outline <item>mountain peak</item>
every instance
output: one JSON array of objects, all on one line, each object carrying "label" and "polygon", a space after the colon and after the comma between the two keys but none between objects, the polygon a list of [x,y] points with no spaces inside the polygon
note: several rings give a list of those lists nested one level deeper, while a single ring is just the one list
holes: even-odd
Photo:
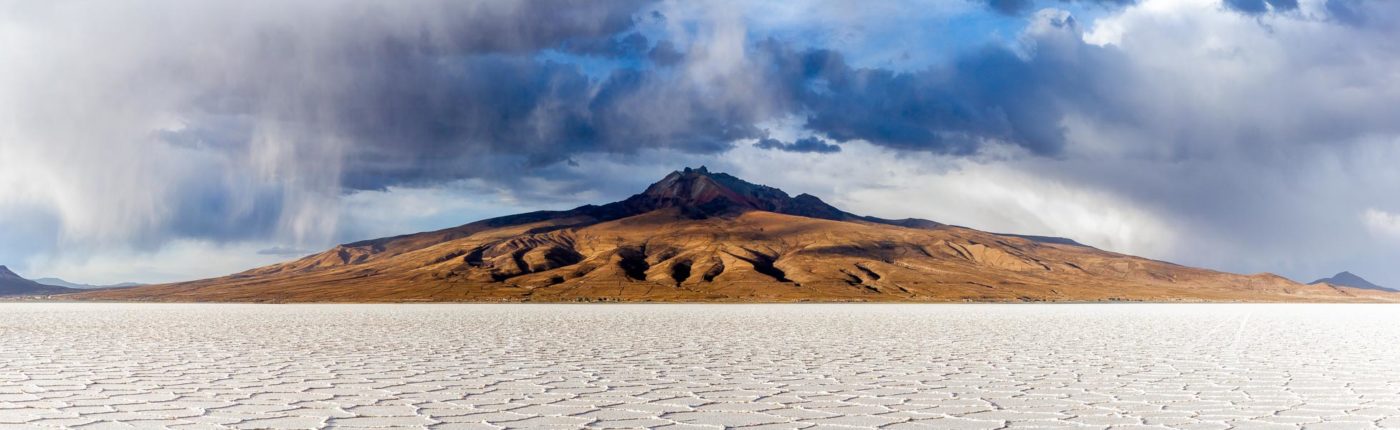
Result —
[{"label": "mountain peak", "polygon": [[659,181],[650,185],[646,190],[623,201],[597,207],[584,206],[596,214],[605,214],[607,219],[634,215],[660,209],[675,208],[688,217],[703,218],[754,210],[838,221],[861,221],[915,228],[935,228],[943,225],[936,222],[918,219],[892,220],[866,216],[858,216],[835,207],[806,192],[792,197],[781,189],[749,182],[725,173],[710,171],[704,166],[673,171]]},{"label": "mountain peak", "polygon": [[1325,283],[1333,285],[1372,290],[1393,291],[1392,289],[1374,284],[1363,278],[1348,271],[1343,271],[1331,277],[1319,279],[1309,284],[1316,284]]},{"label": "mountain peak", "polygon": [[706,216],[735,211],[758,210],[779,212],[784,207],[791,206],[793,199],[786,193],[776,188],[751,183],[724,173],[712,173],[704,166],[692,169],[688,167],[679,171],[674,171],[659,181],[649,186],[643,193],[636,195],[623,202],[629,207],[641,212],[665,208],[679,208],[684,212],[693,216]]},{"label": "mountain peak", "polygon": [[66,288],[44,285],[22,277],[18,275],[5,266],[0,264],[0,296],[24,296],[54,294],[69,292],[74,291]]}]

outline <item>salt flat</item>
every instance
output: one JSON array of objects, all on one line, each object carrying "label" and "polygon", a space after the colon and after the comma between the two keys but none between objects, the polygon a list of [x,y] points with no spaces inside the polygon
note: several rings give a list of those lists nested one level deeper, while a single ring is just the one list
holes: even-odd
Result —
[{"label": "salt flat", "polygon": [[388,427],[479,428],[890,428],[988,429],[1003,428],[1400,428],[1400,307],[1383,305],[256,305],[12,303],[0,307],[0,428],[384,428]]}]

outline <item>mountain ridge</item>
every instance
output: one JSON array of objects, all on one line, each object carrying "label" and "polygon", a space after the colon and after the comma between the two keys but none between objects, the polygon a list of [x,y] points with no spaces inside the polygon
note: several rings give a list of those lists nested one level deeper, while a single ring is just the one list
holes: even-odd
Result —
[{"label": "mountain ridge", "polygon": [[1400,291],[1393,288],[1378,285],[1348,271],[1343,271],[1331,277],[1322,278],[1309,283],[1310,285],[1325,284],[1362,289],[1391,292]]},{"label": "mountain ridge", "polygon": [[46,285],[75,289],[92,289],[115,288],[122,288],[144,285],[146,284],[131,282],[125,282],[112,284],[102,285],[87,284],[71,282],[60,278],[50,277],[31,279],[35,282]]},{"label": "mountain ridge", "polygon": [[1068,239],[997,234],[920,219],[891,220],[852,214],[805,193],[793,197],[780,190],[702,168],[677,170],[628,199],[601,205],[586,205],[564,211],[539,211],[486,219],[447,229],[347,243],[316,254],[215,279],[74,294],[77,299],[114,300],[297,302],[308,301],[706,301],[735,302],[776,301],[1387,301],[1400,297],[1334,285],[1303,285],[1271,274],[1239,275],[1188,267],[1099,250]]},{"label": "mountain ridge", "polygon": [[0,296],[33,296],[61,294],[76,292],[77,290],[61,287],[42,284],[22,277],[17,274],[4,265],[0,265]]}]

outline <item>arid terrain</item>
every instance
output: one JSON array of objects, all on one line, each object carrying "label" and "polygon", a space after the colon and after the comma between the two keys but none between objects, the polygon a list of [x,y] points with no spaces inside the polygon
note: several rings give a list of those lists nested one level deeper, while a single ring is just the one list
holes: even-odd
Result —
[{"label": "arid terrain", "polygon": [[1343,304],[1017,304],[595,305],[351,304],[269,306],[236,304],[5,303],[0,314],[0,428],[199,429],[417,428],[450,429],[572,428],[621,429],[979,429],[1064,428],[1087,429],[1400,429],[1400,315],[1392,306]]},{"label": "arid terrain", "polygon": [[1068,239],[996,234],[919,219],[890,220],[856,215],[804,194],[792,197],[782,191],[702,168],[677,171],[625,201],[564,211],[543,211],[484,220],[444,230],[351,243],[304,258],[223,277],[190,282],[78,293],[65,297],[84,300],[160,301],[310,302],[514,301],[677,301],[752,302],[849,301],[912,302],[973,301],[1328,301],[1398,301],[1400,294],[1322,284],[1306,285],[1271,274],[1239,275],[1189,267],[1104,251]]}]

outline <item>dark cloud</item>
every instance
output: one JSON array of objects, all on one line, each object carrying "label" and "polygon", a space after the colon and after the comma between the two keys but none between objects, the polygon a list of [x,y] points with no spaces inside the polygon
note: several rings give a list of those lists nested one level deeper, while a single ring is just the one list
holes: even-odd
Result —
[{"label": "dark cloud", "polygon": [[[636,70],[613,70],[600,80],[579,65],[540,60],[536,55],[548,49],[588,56],[628,59],[653,58],[670,65],[682,58],[667,41],[653,49],[645,36],[629,31],[644,2],[575,3],[565,0],[453,6],[437,5],[427,13],[434,20],[397,25],[374,19],[383,5],[371,5],[343,16],[319,32],[273,23],[257,23],[258,38],[250,46],[229,45],[225,57],[246,59],[228,79],[200,89],[184,113],[191,124],[179,130],[158,132],[162,140],[181,147],[212,146],[232,152],[246,151],[259,137],[257,131],[274,120],[283,139],[335,139],[332,150],[342,152],[344,186],[353,189],[379,189],[389,185],[430,182],[482,175],[488,163],[506,158],[528,165],[547,165],[581,152],[631,151],[647,146],[706,152],[726,149],[732,139],[757,136],[752,104],[713,99],[684,80]],[[293,142],[295,152],[326,152],[326,148],[304,142]],[[187,66],[175,62],[169,78],[178,85]],[[445,16],[452,25],[432,26]],[[685,116],[682,124],[670,116]]]},{"label": "dark cloud", "polygon": [[[517,165],[557,161],[572,151],[606,151],[589,121],[599,112],[588,104],[599,84],[578,66],[536,60],[543,51],[576,49],[588,56],[641,56],[649,51],[645,38],[630,31],[649,1],[587,2],[560,0],[465,2],[351,0],[337,3],[261,4],[196,4],[159,0],[139,5],[68,8],[50,4],[16,5],[0,24],[36,40],[54,40],[42,49],[4,52],[7,64],[30,63],[37,67],[0,80],[8,97],[0,109],[25,115],[15,133],[43,145],[38,159],[63,160],[45,170],[65,183],[45,190],[85,204],[62,215],[63,236],[146,251],[185,237],[217,244],[274,237],[300,245],[303,239],[319,246],[335,228],[337,197],[345,190],[428,183],[509,171]],[[83,127],[57,128],[53,124],[79,122]]]},{"label": "dark cloud", "polygon": [[547,62],[542,64],[528,58],[490,55],[461,58],[454,64],[443,66],[440,57],[402,51],[366,67],[366,73],[358,74],[354,86],[362,91],[339,94],[324,125],[355,144],[346,159],[346,185],[352,188],[379,188],[396,183],[453,179],[474,166],[471,160],[502,152],[539,157],[563,156],[595,145],[597,132],[590,122],[588,100],[594,84],[575,66]]},{"label": "dark cloud", "polygon": [[987,0],[988,6],[999,12],[1007,14],[1018,14],[1029,8],[1034,2],[1033,0]]},{"label": "dark cloud", "polygon": [[1250,14],[1261,14],[1267,12],[1272,8],[1275,11],[1282,11],[1295,10],[1299,7],[1297,0],[1224,0],[1224,5],[1229,8],[1242,12]]},{"label": "dark cloud", "polygon": [[1098,93],[1092,84],[1124,68],[1115,49],[1083,44],[1073,19],[1066,14],[1041,17],[1047,29],[1030,37],[1032,53],[1024,55],[1002,46],[990,46],[955,58],[949,65],[912,72],[898,72],[876,68],[854,68],[837,52],[826,50],[795,51],[772,41],[763,46],[807,118],[806,127],[839,142],[859,139],[890,148],[968,155],[993,142],[1019,146],[1035,154],[1053,156],[1065,146],[1064,132],[1059,124],[1067,105],[1088,105],[1092,113]]},{"label": "dark cloud", "polygon": [[[839,52],[822,49],[801,49],[770,39],[752,48],[740,74],[725,75],[713,82],[699,82],[682,73],[692,60],[663,40],[647,51],[648,41],[633,32],[605,39],[609,43],[575,50],[604,56],[664,58],[649,67],[617,67],[596,80],[580,66],[499,53],[448,53],[416,39],[387,37],[351,48],[350,72],[333,67],[320,74],[340,78],[328,94],[309,94],[297,100],[317,100],[315,110],[278,113],[351,143],[344,157],[343,185],[351,189],[378,189],[397,184],[431,183],[551,165],[582,153],[631,153],[651,147],[698,153],[727,151],[735,140],[763,137],[762,122],[792,114],[805,116],[804,127],[838,142],[862,140],[890,148],[968,155],[990,143],[1011,144],[1040,155],[1056,155],[1064,145],[1062,105],[1094,94],[1074,92],[1103,70],[1113,70],[1104,49],[1080,43],[1073,19],[1063,15],[1047,21],[1055,31],[1030,38],[1036,45],[1030,56],[996,45],[959,57],[948,65],[912,73],[851,66]],[[816,152],[833,151],[840,147],[825,144],[782,148]],[[289,89],[274,87],[253,90],[280,93]],[[252,98],[277,98],[263,93]]]},{"label": "dark cloud", "polygon": [[766,137],[761,139],[753,145],[757,148],[789,152],[808,153],[835,153],[840,151],[840,147],[836,145],[828,143],[819,137],[813,136],[798,139],[792,143],[785,143],[776,139]]},{"label": "dark cloud", "polygon": [[1365,23],[1366,15],[1361,9],[1362,0],[1327,0],[1325,6],[1329,14],[1335,19],[1341,22],[1351,25],[1361,25]]},{"label": "dark cloud", "polygon": [[822,68],[809,71],[799,95],[810,112],[806,126],[840,142],[859,139],[894,148],[960,154],[974,153],[987,139],[997,139],[1020,145],[1040,154],[1054,154],[1063,144],[1063,133],[1054,124],[1058,111],[1045,97],[1032,65],[1003,49],[990,48],[959,61],[953,68],[910,73],[901,73],[880,69],[855,69],[840,60],[838,54],[827,52],[800,52],[807,62],[824,57]]},{"label": "dark cloud", "polygon": [[[445,53],[480,52],[504,52],[529,53],[542,49],[559,47],[564,42],[587,45],[600,38],[606,38],[633,24],[634,13],[651,0],[624,0],[605,2],[587,2],[571,0],[517,0],[508,2],[491,2],[475,4],[449,3],[434,4],[431,9],[435,19],[451,24],[453,31],[446,32],[447,42],[439,45]],[[375,5],[364,9],[357,20],[367,28],[375,28],[373,22],[380,19],[379,12],[395,5]]]},{"label": "dark cloud", "polygon": [[726,99],[715,103],[705,89],[652,70],[618,69],[599,82],[592,79],[578,66],[517,57],[492,55],[461,58],[451,67],[442,67],[440,58],[412,56],[382,63],[387,68],[367,75],[355,86],[364,90],[342,95],[328,125],[354,144],[346,159],[345,186],[356,189],[378,189],[389,185],[434,182],[492,175],[494,168],[505,174],[521,167],[539,167],[561,162],[578,153],[630,153],[646,148],[667,148],[707,154],[727,150],[733,140],[759,136],[755,122],[764,116],[755,104]]},{"label": "dark cloud", "polygon": [[660,66],[673,66],[681,62],[684,58],[684,54],[678,51],[670,41],[666,40],[660,40],[656,44],[648,54],[648,59]]},{"label": "dark cloud", "polygon": [[[596,81],[578,66],[507,55],[463,55],[448,63],[438,54],[397,41],[386,41],[373,60],[359,65],[348,86],[358,91],[335,93],[328,116],[312,119],[317,128],[329,129],[355,144],[346,158],[345,186],[355,189],[376,189],[395,184],[439,181],[483,175],[483,160],[516,159],[515,167],[546,166],[585,152],[629,153],[648,148],[667,148],[696,153],[727,151],[734,140],[763,136],[759,123],[793,112],[807,116],[805,127],[837,141],[863,140],[893,148],[957,154],[973,153],[989,142],[1009,143],[1042,155],[1054,155],[1065,143],[1059,124],[1061,89],[1080,87],[1089,76],[1072,70],[1093,65],[1096,46],[1068,45],[1048,37],[1039,53],[1027,59],[1006,48],[991,47],[960,58],[948,67],[908,73],[852,67],[837,51],[796,48],[774,41],[761,42],[753,51],[746,73],[706,86],[688,79],[669,66],[616,69]],[[647,43],[633,34],[620,39],[632,47],[619,52],[639,53]],[[683,54],[671,53],[666,63],[682,67]],[[657,49],[673,51],[664,40]],[[827,146],[802,147],[819,151]]]},{"label": "dark cloud", "polygon": [[558,49],[575,54],[615,58],[619,57],[628,58],[636,58],[648,53],[650,49],[649,42],[646,37],[636,33],[631,33],[615,37],[602,37],[582,39],[576,39],[565,41]]},{"label": "dark cloud", "polygon": [[[434,183],[465,178],[511,176],[589,153],[629,154],[646,149],[668,149],[700,154],[726,151],[735,140],[764,138],[762,123],[794,115],[804,118],[803,127],[837,142],[863,140],[890,148],[950,154],[972,154],[989,144],[1009,144],[1039,155],[1054,156],[1066,145],[1060,122],[1066,105],[1096,96],[1089,82],[1115,70],[1110,49],[1082,44],[1074,20],[1066,15],[1043,19],[1052,30],[1027,36],[1027,53],[994,44],[954,58],[949,64],[911,72],[853,66],[839,52],[767,40],[748,46],[735,64],[716,74],[704,40],[680,49],[671,40],[649,40],[634,27],[635,19],[665,20],[635,2],[569,7],[569,3],[530,1],[500,10],[435,10],[430,15],[458,17],[465,23],[439,27],[420,22],[393,25],[374,20],[374,7],[353,13],[324,34],[281,25],[262,25],[255,42],[226,56],[246,59],[238,74],[198,93],[185,113],[189,126],[161,136],[171,144],[215,146],[234,153],[249,150],[275,123],[276,138],[291,142],[290,155],[310,159],[334,153],[339,185],[351,190]],[[544,49],[614,60],[608,67],[540,58]],[[177,66],[168,78],[177,82],[184,73]],[[495,37],[482,36],[483,29],[499,30]],[[839,147],[812,146],[803,150],[832,150]]]},{"label": "dark cloud", "polygon": [[[332,46],[311,48],[295,42],[308,37],[291,29],[274,27],[261,30],[279,43],[256,44],[250,67],[254,75],[228,82],[196,98],[192,114],[198,118],[276,118],[283,133],[333,139],[341,157],[342,185],[350,189],[380,189],[394,185],[430,183],[511,172],[565,161],[573,154],[596,152],[629,153],[646,148],[666,148],[701,154],[727,150],[735,139],[756,138],[762,133],[755,124],[773,116],[765,101],[785,98],[760,89],[738,91],[746,76],[723,76],[721,81],[701,84],[674,70],[686,57],[668,41],[651,42],[631,29],[630,15],[643,13],[638,2],[594,4],[579,8],[539,1],[526,3],[507,16],[472,16],[488,28],[500,28],[505,20],[521,25],[506,32],[514,42],[490,42],[479,27],[464,24],[431,31],[377,29],[369,21]],[[188,145],[227,141],[229,136],[257,136],[249,130],[231,130],[220,124],[197,124],[162,136],[173,144]],[[537,55],[543,49],[622,60],[631,64],[599,72],[578,64],[541,60]],[[295,151],[319,151],[314,145],[298,144]],[[287,58],[304,59],[289,64]]]},{"label": "dark cloud", "polygon": [[[703,154],[727,151],[735,140],[763,138],[766,122],[797,115],[806,131],[840,142],[862,140],[890,148],[949,154],[974,154],[989,144],[1014,145],[1038,155],[1055,156],[1066,143],[1060,124],[1066,106],[1096,96],[1090,82],[1114,70],[1111,49],[1082,44],[1074,20],[1066,15],[1042,19],[1053,30],[1029,35],[1025,53],[997,44],[956,57],[946,65],[906,72],[853,66],[839,52],[766,40],[740,48],[744,52],[715,54],[704,39],[679,48],[671,39],[649,40],[635,25],[640,20],[665,21],[641,2],[575,4],[568,2],[532,1],[475,7],[433,4],[423,16],[456,18],[450,25],[436,25],[437,20],[378,20],[380,4],[351,9],[328,25],[311,31],[288,22],[250,24],[256,37],[243,45],[230,43],[217,58],[242,61],[211,83],[189,83],[195,92],[181,114],[187,126],[157,135],[175,146],[213,148],[236,157],[274,139],[288,157],[305,160],[297,169],[324,169],[345,190],[363,190],[484,177],[514,177],[588,153],[630,154],[650,148]],[[210,75],[202,66],[173,60],[158,80],[180,86],[191,76]],[[608,60],[605,66],[540,57],[546,50]],[[832,151],[839,147],[823,144],[787,150]],[[717,65],[714,58],[734,58],[737,64]]]}]

